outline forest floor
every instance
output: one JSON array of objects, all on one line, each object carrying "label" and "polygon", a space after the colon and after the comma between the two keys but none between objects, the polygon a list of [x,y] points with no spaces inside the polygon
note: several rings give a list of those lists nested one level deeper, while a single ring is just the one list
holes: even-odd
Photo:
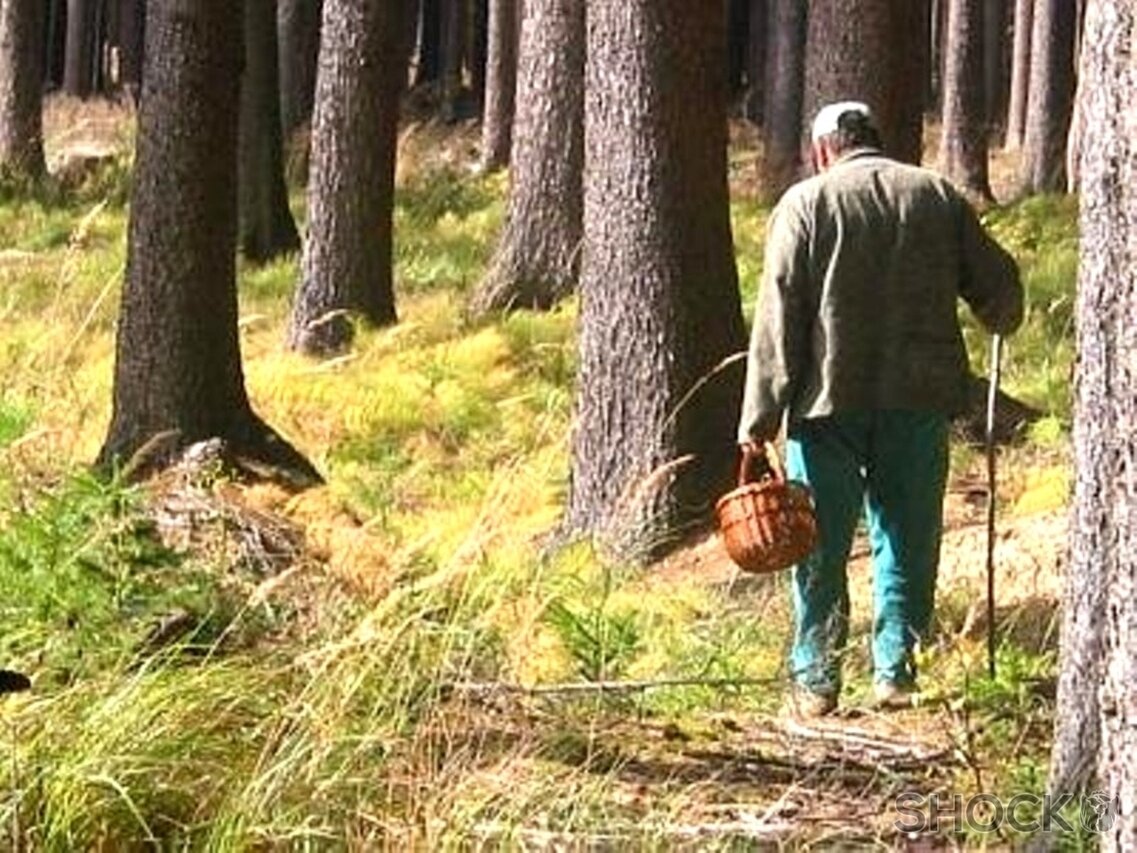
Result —
[{"label": "forest floor", "polygon": [[[67,849],[158,843],[199,847],[355,846],[744,849],[763,844],[1010,845],[1018,835],[942,827],[909,836],[896,827],[898,794],[1041,793],[1053,710],[1058,610],[1065,546],[1076,207],[1070,199],[1035,198],[989,211],[988,223],[1023,264],[1031,310],[1009,351],[1005,387],[1043,414],[999,459],[997,678],[985,674],[985,471],[980,450],[963,439],[954,444],[934,643],[921,653],[922,702],[911,710],[879,714],[867,705],[870,565],[860,542],[851,567],[853,626],[841,711],[808,724],[781,714],[789,622],[787,578],[740,575],[711,536],[648,570],[616,563],[582,545],[547,549],[566,485],[574,365],[575,305],[487,320],[467,318],[461,305],[488,258],[502,215],[505,177],[477,175],[474,128],[411,124],[402,133],[396,218],[399,325],[361,333],[350,356],[318,364],[284,352],[281,341],[297,260],[240,269],[241,325],[247,382],[256,409],[318,464],[329,485],[300,495],[222,480],[196,467],[177,468],[140,489],[94,481],[86,472],[108,422],[116,302],[124,263],[130,120],[121,110],[54,102],[49,109],[49,153],[55,164],[77,159],[63,186],[32,200],[0,193],[0,664],[28,670],[35,689],[0,706],[11,740],[0,759],[0,829],[15,847]],[[755,197],[753,135],[739,125],[732,147],[732,216],[745,303],[754,301],[766,208]],[[984,336],[967,327],[977,373],[984,371]],[[1000,155],[995,173],[1007,181],[1014,163]]]}]

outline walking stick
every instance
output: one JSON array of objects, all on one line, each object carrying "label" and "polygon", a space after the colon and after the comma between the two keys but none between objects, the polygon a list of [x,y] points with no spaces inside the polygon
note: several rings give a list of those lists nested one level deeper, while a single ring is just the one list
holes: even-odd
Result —
[{"label": "walking stick", "polygon": [[1001,376],[1002,336],[996,333],[992,339],[990,358],[990,370],[986,417],[985,444],[988,482],[987,519],[987,649],[989,678],[994,680],[996,674],[995,577],[995,563],[994,559],[996,510],[996,470],[995,415],[998,389]]}]

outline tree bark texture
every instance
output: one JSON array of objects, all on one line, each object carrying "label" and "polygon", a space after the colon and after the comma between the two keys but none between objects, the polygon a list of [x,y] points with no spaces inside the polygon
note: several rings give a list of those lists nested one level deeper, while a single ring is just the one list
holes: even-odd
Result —
[{"label": "tree bark texture", "polygon": [[323,0],[278,0],[277,21],[279,40],[279,76],[281,125],[286,137],[311,121],[315,94],[320,36],[320,28]]},{"label": "tree bark texture", "polygon": [[1067,137],[1072,113],[1074,88],[1074,67],[1073,60],[1076,18],[1076,8],[1072,0],[1035,0],[1031,49],[1030,86],[1025,124],[1021,178],[1021,190],[1026,193],[1061,191],[1065,186],[1065,157]]},{"label": "tree bark texture", "polygon": [[801,129],[803,122],[803,106],[808,6],[806,0],[768,0],[769,17],[765,85],[765,113],[762,130],[763,154],[761,164],[763,193],[771,202],[800,177],[803,166]]},{"label": "tree bark texture", "polygon": [[508,166],[512,136],[518,61],[518,18],[520,0],[491,0],[489,8],[489,39],[487,65],[486,97],[483,112],[482,139],[482,168],[490,172]]},{"label": "tree bark texture", "polygon": [[1083,185],[1080,221],[1080,265],[1076,317],[1078,354],[1073,437],[1076,474],[1070,556],[1063,612],[1060,676],[1050,783],[1051,791],[1101,788],[1120,803],[1120,816],[1100,839],[1102,850],[1131,850],[1137,847],[1137,667],[1137,323],[1137,175],[1137,13],[1130,4],[1101,0],[1089,4],[1081,68],[1087,129],[1082,148]]},{"label": "tree bark texture", "polygon": [[281,122],[276,5],[274,0],[243,0],[245,36],[245,59],[241,82],[239,164],[240,245],[247,261],[262,263],[300,248],[300,241],[289,206],[285,181]]},{"label": "tree bark texture", "polygon": [[1019,150],[1022,146],[1025,133],[1026,114],[1029,95],[1034,0],[1016,0],[1014,16],[1011,79],[1011,85],[1008,106],[1005,140],[1005,149],[1010,150]]},{"label": "tree bark texture", "polygon": [[320,481],[315,469],[253,413],[245,391],[238,340],[235,272],[238,87],[241,58],[241,23],[228,0],[162,0],[150,3],[143,99],[140,108],[128,240],[127,266],[116,345],[112,423],[98,463],[103,469],[133,460],[159,444],[171,450],[210,438],[224,438],[239,455],[269,463],[301,486]]},{"label": "tree bark texture", "polygon": [[398,105],[405,69],[403,14],[407,0],[325,0],[313,129],[308,201],[309,228],[302,261],[301,278],[289,331],[289,346],[316,356],[344,350],[351,342],[352,326],[346,314],[355,313],[370,324],[383,325],[397,322],[393,289],[392,225]]},{"label": "tree bark texture", "polygon": [[1,0],[0,5],[0,174],[24,179],[37,180],[44,174],[42,107],[43,16],[42,0]]},{"label": "tree bark texture", "polygon": [[748,0],[749,4],[746,63],[746,97],[744,107],[745,116],[752,122],[761,123],[763,119],[765,96],[765,74],[767,45],[769,41],[769,32],[768,25],[770,17],[768,6],[772,0]]},{"label": "tree bark texture", "polygon": [[605,0],[589,6],[586,87],[586,176],[578,383],[567,528],[594,537],[639,560],[661,556],[708,519],[711,503],[727,486],[735,455],[734,439],[742,380],[741,366],[723,369],[725,359],[746,349],[728,212],[724,4],[693,4],[685,0]]},{"label": "tree bark texture", "polygon": [[930,60],[928,33],[930,8],[928,0],[814,0],[809,5],[809,21],[807,45],[805,122],[807,127],[819,108],[832,101],[852,99],[865,101],[874,110],[887,154],[905,162],[920,163],[922,151],[923,105]]},{"label": "tree bark texture", "polygon": [[92,92],[96,44],[95,25],[95,9],[97,0],[67,0],[65,60],[63,86],[65,93],[76,97],[87,98]]},{"label": "tree bark texture", "polygon": [[950,0],[944,83],[941,158],[941,171],[969,195],[988,200],[992,199],[988,176],[988,150],[986,113],[984,101],[984,84],[983,0]]},{"label": "tree bark texture", "polygon": [[508,209],[505,226],[485,277],[471,299],[471,309],[476,313],[524,308],[548,308],[570,293],[577,283],[582,229],[583,112],[585,17],[584,0],[525,0],[521,28]]}]

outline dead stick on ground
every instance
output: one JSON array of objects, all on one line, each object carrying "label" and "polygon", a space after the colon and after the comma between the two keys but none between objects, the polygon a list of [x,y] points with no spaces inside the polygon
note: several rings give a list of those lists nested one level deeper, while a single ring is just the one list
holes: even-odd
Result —
[{"label": "dead stick on ground", "polygon": [[500,682],[460,682],[447,684],[443,689],[455,692],[471,694],[502,693],[535,696],[582,693],[620,693],[646,691],[651,689],[681,687],[706,687],[718,689],[752,686],[766,686],[780,680],[772,677],[766,678],[706,679],[690,678],[661,679],[657,680],[576,682],[529,686]]}]

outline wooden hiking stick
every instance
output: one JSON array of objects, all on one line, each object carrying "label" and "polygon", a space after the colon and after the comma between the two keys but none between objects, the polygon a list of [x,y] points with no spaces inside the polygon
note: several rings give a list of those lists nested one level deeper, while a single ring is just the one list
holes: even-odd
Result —
[{"label": "wooden hiking stick", "polygon": [[998,388],[1001,376],[1002,336],[996,333],[992,339],[990,357],[990,370],[986,417],[985,445],[987,468],[987,547],[986,560],[987,582],[987,640],[988,674],[992,681],[996,675],[995,576],[995,563],[994,559],[996,512],[996,467],[995,418]]}]

